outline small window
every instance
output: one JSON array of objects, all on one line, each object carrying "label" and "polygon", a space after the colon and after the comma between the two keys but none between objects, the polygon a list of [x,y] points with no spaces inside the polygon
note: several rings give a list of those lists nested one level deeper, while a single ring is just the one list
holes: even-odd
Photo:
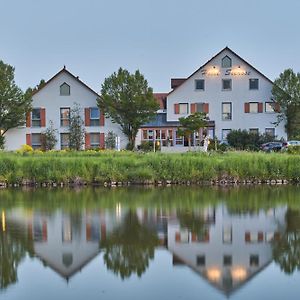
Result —
[{"label": "small window", "polygon": [[258,113],[258,102],[250,102],[249,105],[249,112],[252,113]]},{"label": "small window", "polygon": [[231,131],[231,129],[222,129],[222,140],[227,140],[227,136]]},{"label": "small window", "polygon": [[227,91],[232,89],[232,80],[230,79],[222,79],[222,90]]},{"label": "small window", "polygon": [[204,103],[196,103],[196,112],[200,112],[198,113],[204,112]]},{"label": "small window", "polygon": [[34,133],[31,135],[32,141],[32,147],[33,149],[37,149],[41,148],[41,134],[39,133]]},{"label": "small window", "polygon": [[232,256],[230,255],[224,255],[223,258],[223,265],[226,266],[231,266],[232,264]]},{"label": "small window", "polygon": [[68,268],[72,265],[73,261],[73,254],[71,253],[63,253],[62,255],[62,259],[63,265],[67,268]]},{"label": "small window", "polygon": [[[223,243],[226,244],[231,244],[232,242],[232,226],[225,226],[223,229]],[[227,138],[227,134],[231,131],[229,130],[230,131],[226,134],[226,138],[225,139]]]},{"label": "small window", "polygon": [[60,95],[63,96],[69,96],[70,94],[70,87],[67,83],[63,83],[60,87]]},{"label": "small window", "polygon": [[188,103],[180,103],[179,106],[179,114],[188,114]]},{"label": "small window", "polygon": [[259,129],[257,128],[250,128],[249,131],[249,133],[258,135],[259,133]]},{"label": "small window", "polygon": [[232,61],[230,57],[226,56],[222,59],[222,68],[231,68],[232,66]]},{"label": "small window", "polygon": [[258,267],[259,265],[259,256],[257,255],[250,255],[250,258],[249,263],[250,267]]},{"label": "small window", "polygon": [[64,149],[68,149],[69,147],[69,133],[61,133],[60,136],[61,143],[61,147],[62,151]]},{"label": "small window", "polygon": [[223,102],[222,105],[222,120],[232,120],[232,103],[230,102]]},{"label": "small window", "polygon": [[90,126],[100,126],[100,112],[98,108],[96,107],[92,107],[94,108],[90,108]]},{"label": "small window", "polygon": [[205,266],[206,262],[205,256],[203,255],[198,255],[197,258],[197,266]]},{"label": "small window", "polygon": [[249,89],[252,90],[258,90],[259,88],[259,79],[249,79]]},{"label": "small window", "polygon": [[205,87],[205,80],[203,79],[198,79],[196,80],[195,81],[195,88],[196,90],[200,90],[204,91]]},{"label": "small window", "polygon": [[61,108],[60,111],[61,127],[68,127],[70,124],[70,108]]},{"label": "small window", "polygon": [[265,105],[265,112],[268,113],[274,113],[275,111],[275,103],[273,102],[266,102]]},{"label": "small window", "polygon": [[92,149],[96,149],[100,148],[100,134],[98,133],[90,133],[90,145]]},{"label": "small window", "polygon": [[275,128],[266,128],[265,130],[265,134],[270,136],[271,137],[275,137]]},{"label": "small window", "polygon": [[40,111],[41,112],[40,108],[34,108],[32,111],[32,127],[41,127],[41,115]]}]

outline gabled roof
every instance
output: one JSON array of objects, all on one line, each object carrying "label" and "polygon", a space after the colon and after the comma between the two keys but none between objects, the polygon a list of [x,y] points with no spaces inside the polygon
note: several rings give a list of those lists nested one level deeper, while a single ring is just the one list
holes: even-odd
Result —
[{"label": "gabled roof", "polygon": [[191,75],[181,82],[181,84],[179,85],[171,91],[170,91],[168,95],[169,95],[179,88],[183,83],[189,79],[195,74],[199,71],[209,63],[223,52],[225,51],[229,51],[247,65],[253,69],[268,81],[272,84],[274,84],[272,80],[271,80],[266,76],[258,70],[232,50],[228,47],[227,46],[220,51],[204,64],[201,66],[194,72]]},{"label": "gabled roof", "polygon": [[52,81],[56,78],[63,73],[65,73],[71,76],[71,77],[82,85],[97,96],[98,97],[100,97],[101,96],[97,93],[86,84],[82,81],[78,77],[74,75],[66,69],[65,65],[62,69],[51,78],[40,88],[34,91],[33,94],[34,95],[36,94],[45,87]]}]

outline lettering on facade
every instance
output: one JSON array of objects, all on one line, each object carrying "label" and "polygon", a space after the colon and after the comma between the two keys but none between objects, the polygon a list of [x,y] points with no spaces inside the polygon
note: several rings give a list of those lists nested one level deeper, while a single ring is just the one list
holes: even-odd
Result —
[{"label": "lettering on facade", "polygon": [[[224,75],[229,76],[247,76],[251,75],[251,71],[244,70],[240,69],[236,69],[228,68],[230,69],[226,69]],[[205,69],[202,69],[201,72],[202,75],[205,76],[218,76],[220,75],[220,71],[217,69],[213,69],[209,70]]]},{"label": "lettering on facade", "polygon": [[236,69],[232,70],[233,69],[228,69],[225,71],[225,75],[239,76],[246,75],[250,75],[251,73],[251,71],[248,71]]}]

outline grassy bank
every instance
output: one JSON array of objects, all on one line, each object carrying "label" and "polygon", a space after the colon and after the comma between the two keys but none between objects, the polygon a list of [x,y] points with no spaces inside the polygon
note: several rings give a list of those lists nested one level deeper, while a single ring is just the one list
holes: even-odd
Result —
[{"label": "grassy bank", "polygon": [[127,182],[138,183],[160,181],[170,181],[174,182],[183,181],[198,182],[224,179],[229,181],[258,180],[264,181],[271,180],[287,180],[295,183],[300,181],[300,155],[231,152],[220,154],[189,153],[181,154],[166,154],[154,153],[144,154],[128,152],[104,152],[71,152],[27,153],[23,154],[17,153],[0,153],[0,182],[11,183],[33,182],[42,183],[47,182],[66,183],[73,182],[82,183]]}]

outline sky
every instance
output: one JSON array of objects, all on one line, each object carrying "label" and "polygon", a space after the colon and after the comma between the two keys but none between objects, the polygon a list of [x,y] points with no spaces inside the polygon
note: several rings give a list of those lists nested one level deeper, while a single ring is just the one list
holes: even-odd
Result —
[{"label": "sky", "polygon": [[34,87],[42,79],[48,80],[65,65],[70,72],[77,76],[97,92],[100,92],[104,79],[122,67],[132,72],[139,69],[155,92],[170,92],[170,79],[174,77],[187,77],[218,52],[225,47],[229,47],[268,77],[273,80],[286,68],[292,68],[296,71],[300,71],[300,0],[130,0],[0,0],[0,60],[14,66],[16,83],[24,90],[28,87]]}]

